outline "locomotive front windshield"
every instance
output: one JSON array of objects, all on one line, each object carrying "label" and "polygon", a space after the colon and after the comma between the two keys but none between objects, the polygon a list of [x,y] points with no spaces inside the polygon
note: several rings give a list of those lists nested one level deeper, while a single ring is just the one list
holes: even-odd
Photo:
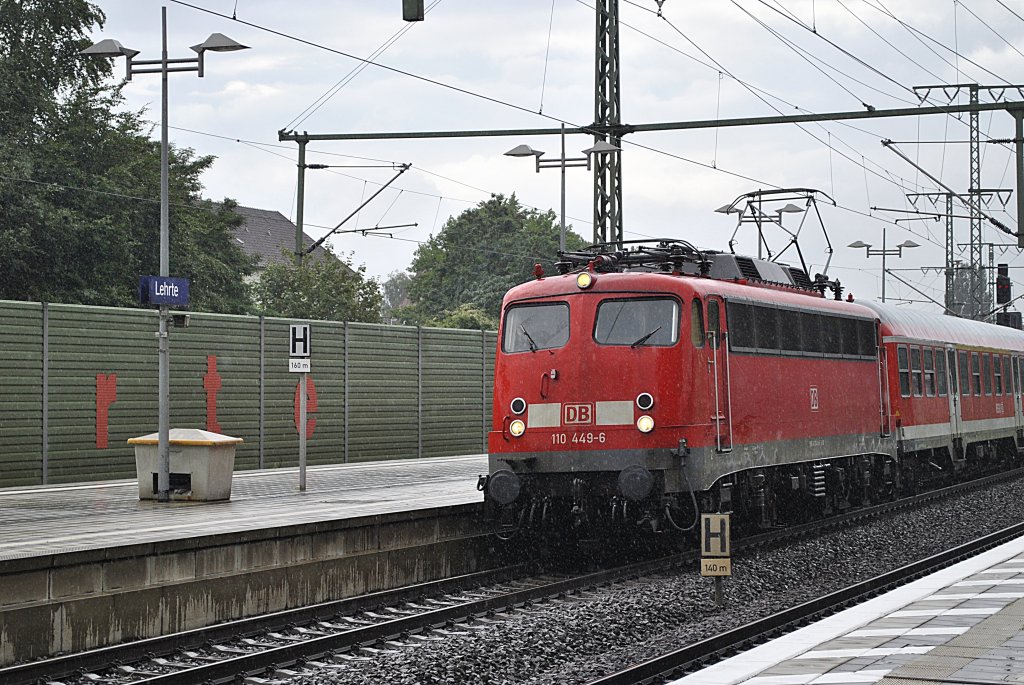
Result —
[{"label": "locomotive front windshield", "polygon": [[603,345],[654,346],[672,346],[678,341],[680,306],[678,301],[672,298],[646,298],[644,299],[624,299],[604,300],[598,307],[594,335],[595,342]]},{"label": "locomotive front windshield", "polygon": [[558,348],[567,344],[569,337],[569,306],[565,302],[534,305],[525,305],[509,307],[506,313],[502,346],[503,353],[513,353]]}]

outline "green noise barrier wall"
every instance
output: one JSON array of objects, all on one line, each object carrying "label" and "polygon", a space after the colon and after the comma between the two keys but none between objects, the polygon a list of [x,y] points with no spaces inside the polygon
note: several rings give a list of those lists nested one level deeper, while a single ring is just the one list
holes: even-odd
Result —
[{"label": "green noise barrier wall", "polygon": [[[245,439],[236,453],[236,470],[298,465],[300,374],[288,372],[290,323],[310,323],[312,342],[310,384],[307,400],[307,463],[321,464],[481,453],[486,451],[496,334],[490,332],[191,313],[188,328],[170,328],[171,427],[196,427]],[[0,487],[127,478],[135,476],[134,453],[126,440],[157,431],[157,313],[149,310],[0,301]]]}]

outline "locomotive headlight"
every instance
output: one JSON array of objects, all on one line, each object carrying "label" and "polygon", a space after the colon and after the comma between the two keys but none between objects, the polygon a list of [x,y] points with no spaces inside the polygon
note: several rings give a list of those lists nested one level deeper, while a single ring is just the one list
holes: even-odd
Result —
[{"label": "locomotive headlight", "polygon": [[517,438],[523,435],[525,431],[526,427],[525,423],[521,419],[516,419],[511,422],[509,426],[509,430],[512,436]]},{"label": "locomotive headlight", "polygon": [[648,411],[654,406],[654,398],[650,393],[644,392],[637,396],[635,401],[638,408],[642,411]]},{"label": "locomotive headlight", "polygon": [[585,271],[578,274],[576,278],[576,282],[577,286],[581,289],[586,289],[590,287],[593,283],[594,279],[591,273]]},{"label": "locomotive headlight", "polygon": [[643,433],[650,433],[654,428],[655,423],[653,418],[648,415],[642,415],[637,421],[636,425],[638,430]]}]

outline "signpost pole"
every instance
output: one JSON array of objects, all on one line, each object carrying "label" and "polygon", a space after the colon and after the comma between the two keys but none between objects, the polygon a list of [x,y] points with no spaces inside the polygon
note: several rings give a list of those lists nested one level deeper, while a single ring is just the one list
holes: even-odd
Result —
[{"label": "signpost pole", "polygon": [[289,371],[300,373],[299,394],[299,406],[297,426],[299,442],[299,490],[303,492],[306,490],[307,413],[308,389],[308,375],[311,369],[311,330],[309,324],[289,324]]},{"label": "signpost pole", "polygon": [[307,382],[308,374],[304,372],[301,375],[299,436],[299,489],[304,492],[306,489],[306,458],[307,436],[306,428],[307,424]]}]

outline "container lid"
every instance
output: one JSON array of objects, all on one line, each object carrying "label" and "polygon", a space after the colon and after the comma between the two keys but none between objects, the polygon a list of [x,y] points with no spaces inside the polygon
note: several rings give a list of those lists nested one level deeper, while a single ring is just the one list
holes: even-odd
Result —
[{"label": "container lid", "polygon": [[[244,439],[193,428],[174,428],[169,430],[169,443],[175,445],[198,446],[218,446],[242,443]],[[132,438],[127,441],[130,445],[157,445],[159,441],[159,433],[152,433],[148,435]]]}]

